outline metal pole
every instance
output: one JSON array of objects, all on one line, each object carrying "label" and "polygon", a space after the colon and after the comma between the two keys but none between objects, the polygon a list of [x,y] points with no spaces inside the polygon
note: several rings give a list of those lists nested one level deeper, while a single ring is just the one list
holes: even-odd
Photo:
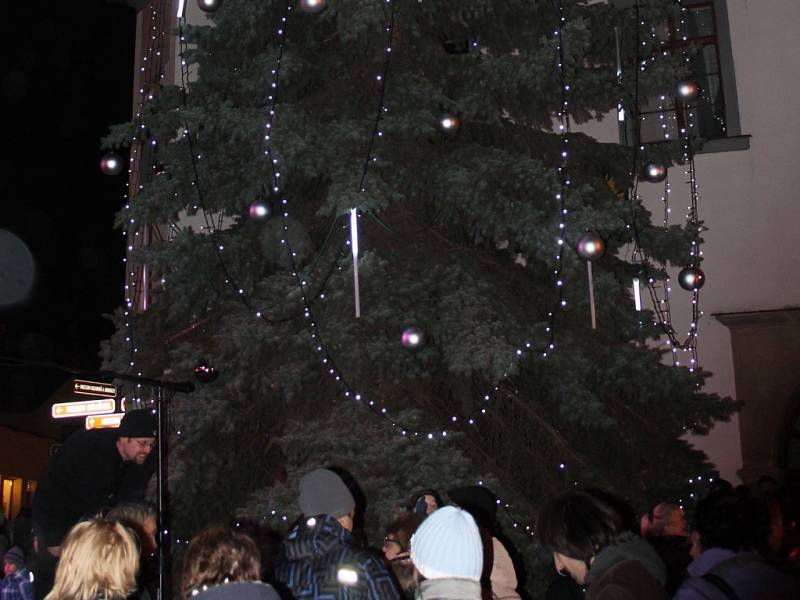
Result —
[{"label": "metal pole", "polygon": [[590,305],[591,319],[592,329],[595,330],[596,328],[596,316],[595,301],[593,284],[592,269],[592,261],[588,259],[587,263],[588,279],[590,301]]},{"label": "metal pole", "polygon": [[169,546],[169,531],[167,505],[166,456],[165,440],[167,439],[166,430],[167,425],[163,402],[163,392],[161,387],[154,387],[157,415],[157,456],[158,460],[157,469],[157,480],[158,496],[157,505],[159,529],[158,568],[158,600],[165,600],[169,597],[166,588],[166,559]]}]

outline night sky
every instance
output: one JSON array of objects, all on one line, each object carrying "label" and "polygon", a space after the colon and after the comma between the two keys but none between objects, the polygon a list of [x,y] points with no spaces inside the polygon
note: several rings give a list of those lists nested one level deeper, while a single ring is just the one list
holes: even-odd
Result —
[{"label": "night sky", "polygon": [[[0,227],[21,237],[33,253],[37,271],[35,287],[27,300],[13,307],[0,307],[0,355],[59,363],[91,370],[99,367],[99,343],[114,331],[110,322],[102,317],[123,303],[123,233],[113,228],[113,216],[123,203],[126,174],[111,178],[99,172],[100,140],[110,124],[128,121],[131,115],[136,12],[121,2],[82,0],[78,2],[5,2],[1,21],[3,50],[0,56],[0,97],[3,119],[2,133],[4,158],[0,161]],[[9,370],[0,360],[0,412],[28,412],[43,403],[68,375],[43,369]]]}]

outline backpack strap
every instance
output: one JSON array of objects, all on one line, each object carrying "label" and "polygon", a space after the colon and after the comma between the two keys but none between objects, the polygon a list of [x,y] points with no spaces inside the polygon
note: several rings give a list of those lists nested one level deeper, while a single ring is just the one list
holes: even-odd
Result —
[{"label": "backpack strap", "polygon": [[730,600],[740,600],[739,597],[729,583],[719,576],[711,572],[702,575],[702,579],[710,583],[720,590]]}]

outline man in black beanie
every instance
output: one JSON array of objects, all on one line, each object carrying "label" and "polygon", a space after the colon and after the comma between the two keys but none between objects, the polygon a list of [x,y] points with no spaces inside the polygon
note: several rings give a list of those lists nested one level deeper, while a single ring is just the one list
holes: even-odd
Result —
[{"label": "man in black beanie", "polygon": [[[40,569],[50,563],[55,566],[55,557],[59,556],[61,543],[66,534],[79,520],[93,515],[120,502],[143,501],[147,485],[155,469],[155,461],[151,453],[155,445],[157,424],[154,414],[149,410],[135,410],[126,413],[117,429],[95,429],[79,431],[68,438],[59,452],[53,456],[39,480],[33,502],[33,520],[39,527],[44,538],[40,543],[39,561]],[[37,597],[42,598],[52,585],[47,572],[37,572]]]}]

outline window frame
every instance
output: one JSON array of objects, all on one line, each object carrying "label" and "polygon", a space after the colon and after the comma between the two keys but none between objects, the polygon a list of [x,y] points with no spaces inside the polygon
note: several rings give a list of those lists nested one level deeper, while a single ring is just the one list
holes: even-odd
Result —
[{"label": "window frame", "polygon": [[[750,135],[742,134],[730,29],[727,5],[727,0],[682,0],[681,5],[687,8],[707,5],[711,7],[716,34],[713,38],[709,36],[697,38],[694,42],[706,45],[715,40],[717,58],[718,62],[721,93],[724,106],[725,135],[702,140],[702,146],[697,150],[697,154],[749,150]],[[629,145],[634,142],[631,138],[631,124],[627,121],[619,123],[619,131],[620,143]],[[617,0],[614,4],[621,8],[633,7],[637,0]],[[679,48],[684,44],[668,43],[671,49]],[[681,112],[678,106],[674,108],[679,120]],[[646,145],[663,143],[658,141],[642,143]],[[674,31],[674,23],[670,26]]]}]

